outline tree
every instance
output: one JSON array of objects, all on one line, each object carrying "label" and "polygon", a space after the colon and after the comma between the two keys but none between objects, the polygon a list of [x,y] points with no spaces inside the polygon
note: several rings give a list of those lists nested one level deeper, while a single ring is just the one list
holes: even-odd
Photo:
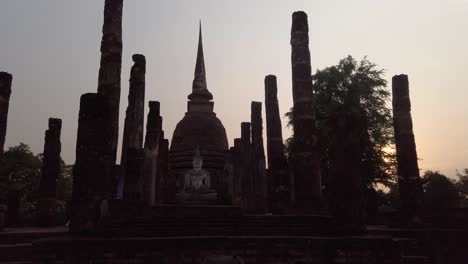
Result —
[{"label": "tree", "polygon": [[422,179],[424,194],[424,205],[426,209],[436,210],[439,209],[446,209],[451,208],[458,207],[459,201],[459,195],[456,187],[454,181],[452,181],[447,177],[438,171],[431,171],[429,170],[424,173]]},{"label": "tree", "polygon": [[[20,194],[20,217],[24,223],[30,224],[34,221],[36,213],[37,193],[41,177],[42,159],[42,154],[36,155],[31,151],[29,146],[23,143],[18,144],[20,145],[9,148],[3,155],[0,160],[0,193],[5,194],[11,191],[18,191]],[[72,180],[71,165],[67,165],[62,159],[61,164],[61,172],[57,180],[57,199],[59,203],[59,212],[65,214],[65,202],[71,199]]]},{"label": "tree", "polygon": [[[392,115],[389,107],[390,93],[386,86],[387,82],[383,77],[383,71],[365,57],[359,62],[349,55],[337,64],[318,71],[312,76],[317,115],[319,134],[319,142],[322,161],[322,169],[323,181],[326,186],[331,164],[329,160],[329,148],[334,134],[333,127],[330,123],[333,115],[350,99],[351,91],[357,92],[360,97],[360,104],[364,121],[361,141],[362,155],[362,171],[363,185],[369,187],[373,184],[380,183],[390,186],[395,180],[395,159],[393,150],[394,140]],[[286,114],[289,119],[288,125],[292,124],[293,117],[291,111]],[[290,138],[286,143],[290,142]]]},{"label": "tree", "polygon": [[458,180],[456,183],[457,190],[458,190],[461,201],[461,205],[464,207],[468,207],[468,168],[466,168],[461,172],[457,171],[457,173],[456,174],[459,179]]}]

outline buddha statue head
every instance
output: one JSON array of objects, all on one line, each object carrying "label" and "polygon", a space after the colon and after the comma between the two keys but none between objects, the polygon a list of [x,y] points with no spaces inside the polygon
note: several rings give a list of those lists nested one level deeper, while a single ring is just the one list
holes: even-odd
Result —
[{"label": "buddha statue head", "polygon": [[196,171],[201,171],[202,169],[203,163],[203,159],[200,153],[199,147],[198,146],[195,150],[195,153],[193,159],[193,169]]}]

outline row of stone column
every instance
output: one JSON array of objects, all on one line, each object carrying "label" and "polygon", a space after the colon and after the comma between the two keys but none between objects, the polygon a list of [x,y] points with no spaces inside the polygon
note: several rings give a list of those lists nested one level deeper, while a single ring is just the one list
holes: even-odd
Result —
[{"label": "row of stone column", "polygon": [[230,190],[234,206],[235,205],[241,206],[246,213],[265,213],[271,211],[277,213],[281,212],[290,207],[290,187],[288,167],[284,151],[284,146],[282,136],[282,130],[277,97],[276,76],[267,76],[265,79],[265,95],[267,134],[268,170],[266,168],[266,163],[265,152],[263,144],[263,133],[262,102],[251,102],[251,121],[241,123],[241,138],[234,139],[234,146],[230,149],[228,162],[230,163],[230,183],[232,187]]},{"label": "row of stone column", "polygon": [[[303,12],[294,12],[291,31],[293,98],[293,122],[294,135],[291,145],[289,163],[285,156],[281,122],[278,105],[276,76],[270,75],[265,78],[265,100],[267,135],[268,170],[265,170],[265,159],[263,147],[262,130],[261,103],[252,101],[251,116],[251,123],[245,122],[241,124],[241,139],[235,139],[229,155],[233,174],[231,178],[233,203],[242,206],[246,212],[261,213],[267,211],[278,213],[289,211],[299,213],[317,213],[323,211],[322,188],[320,169],[320,156],[318,148],[318,129],[316,125],[316,114],[311,73],[307,15]],[[362,153],[360,142],[364,124],[364,114],[360,104],[360,94],[355,90],[351,90],[347,101],[334,113],[331,124],[337,132],[333,136],[330,152],[330,161],[335,169],[331,174],[330,190],[332,194],[329,205],[329,209],[344,232],[362,232],[364,225],[364,210],[365,206],[360,166]],[[422,205],[422,192],[411,118],[407,75],[393,76],[392,83],[394,120],[398,167],[398,175],[404,222],[413,221]]]},{"label": "row of stone column", "polygon": [[73,171],[73,192],[71,230],[76,233],[94,229],[103,217],[107,216],[109,207],[108,201],[116,197],[120,199],[135,201],[141,201],[151,206],[160,203],[167,195],[163,186],[167,180],[168,166],[168,140],[164,138],[159,102],[150,101],[145,138],[143,135],[146,61],[144,55],[136,54],[132,57],[134,64],[131,69],[127,111],[125,119],[122,146],[121,162],[120,166],[116,165],[116,155],[118,135],[118,126],[120,91],[120,79],[122,55],[122,20],[123,0],[105,0],[103,35],[101,45],[101,64],[99,72],[98,93],[85,94],[81,97],[78,126],[78,133],[76,149],[76,160]]}]

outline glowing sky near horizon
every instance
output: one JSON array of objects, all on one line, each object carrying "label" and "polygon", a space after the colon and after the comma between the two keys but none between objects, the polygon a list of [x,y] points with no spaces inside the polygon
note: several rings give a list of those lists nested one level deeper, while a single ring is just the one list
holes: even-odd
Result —
[{"label": "glowing sky near horizon", "polygon": [[[279,90],[280,112],[284,113],[292,106],[290,48],[289,42],[292,11],[303,10],[309,14],[310,44],[313,71],[335,64],[348,54],[360,59],[365,56],[386,70],[385,78],[390,82],[392,75],[404,73],[409,75],[414,127],[421,170],[439,170],[450,176],[455,176],[455,170],[468,167],[468,39],[468,0],[462,0],[323,0],[161,0],[128,1],[124,3],[122,89],[120,111],[120,127],[122,131],[125,110],[127,106],[128,84],[132,53],[143,53],[147,58],[146,100],[160,100],[166,135],[170,138],[175,127],[186,111],[186,96],[190,93],[197,47],[198,21],[202,19],[208,88],[214,95],[215,111],[226,127],[230,144],[240,135],[240,122],[250,120],[250,101],[263,101],[264,95],[263,78],[269,74],[277,74]],[[63,118],[62,141],[62,155],[67,163],[74,163],[79,98],[81,94],[96,91],[99,62],[103,5],[104,1],[88,0],[2,0],[0,4],[0,71],[11,72],[14,76],[5,149],[21,142],[28,143],[36,154],[42,152],[44,136],[48,117]],[[290,133],[289,129],[284,128],[285,139]]]}]

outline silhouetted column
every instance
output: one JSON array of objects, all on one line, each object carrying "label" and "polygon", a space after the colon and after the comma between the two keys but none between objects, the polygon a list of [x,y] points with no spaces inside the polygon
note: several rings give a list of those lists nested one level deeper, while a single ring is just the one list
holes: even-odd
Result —
[{"label": "silhouetted column", "polygon": [[239,154],[240,158],[239,167],[241,178],[242,200],[242,208],[245,212],[250,213],[257,213],[256,200],[254,172],[254,158],[253,149],[251,141],[251,122],[241,122],[241,141],[239,147]]},{"label": "silhouetted column", "polygon": [[0,231],[4,231],[3,230],[7,223],[7,205],[2,203],[0,203]]},{"label": "silhouetted column", "polygon": [[176,187],[176,177],[169,177],[169,142],[166,138],[165,140],[163,132],[160,137],[159,155],[158,168],[158,174],[159,182],[157,182],[156,188],[157,202],[162,201],[162,203],[175,203]]},{"label": "silhouetted column", "polygon": [[20,221],[19,217],[19,213],[21,196],[21,192],[18,190],[9,190],[7,194],[7,226],[18,226]]},{"label": "silhouetted column", "polygon": [[127,200],[138,201],[142,200],[142,187],[143,189],[142,183],[143,177],[144,155],[144,150],[140,148],[128,148],[127,152],[128,156],[127,155],[126,178],[125,184],[124,199]]},{"label": "silhouetted column", "polygon": [[118,141],[119,125],[119,108],[121,88],[121,75],[122,53],[122,26],[123,0],[105,0],[104,13],[104,21],[102,30],[101,55],[100,66],[98,80],[98,93],[108,98],[111,110],[110,111],[111,126],[109,135],[111,138],[113,150],[113,160],[115,164]]},{"label": "silhouetted column", "polygon": [[81,96],[80,105],[76,151],[76,160],[73,169],[73,183],[72,206],[71,231],[75,232],[88,231],[92,231],[101,218],[106,215],[105,209],[107,200],[112,197],[111,174],[114,166],[114,153],[112,137],[109,137],[112,131],[111,108],[107,97],[97,94],[89,93]]},{"label": "silhouetted column", "polygon": [[119,164],[115,164],[113,167],[111,179],[112,191],[112,197],[115,199],[122,199],[123,195],[123,174],[121,166]]},{"label": "silhouetted column", "polygon": [[55,220],[56,218],[56,202],[57,182],[60,172],[60,167],[61,159],[60,155],[61,151],[61,142],[60,140],[62,123],[61,119],[50,118],[48,124],[48,130],[46,130],[42,165],[42,177],[40,183],[38,195],[39,197],[37,211],[38,209],[37,222],[39,226],[50,226],[56,224]]},{"label": "silhouetted column", "polygon": [[231,149],[225,151],[225,161],[222,174],[223,176],[223,180],[227,195],[226,196],[227,200],[225,201],[229,204],[233,204],[234,196],[235,185],[234,180],[234,168],[233,147],[229,148]]},{"label": "silhouetted column", "polygon": [[122,145],[121,166],[124,177],[124,191],[127,192],[127,186],[126,182],[128,181],[132,182],[134,180],[127,178],[131,176],[126,174],[127,155],[128,149],[132,148],[139,149],[143,147],[143,141],[144,111],[145,89],[145,73],[146,71],[145,56],[138,54],[132,56],[133,61],[135,62],[131,69],[130,78],[130,83],[128,99],[128,106],[126,112]]},{"label": "silhouetted column", "polygon": [[263,142],[263,130],[262,107],[262,102],[251,102],[251,125],[252,129],[251,133],[252,135],[253,163],[253,170],[254,192],[256,196],[255,200],[257,213],[267,213],[267,187],[264,149]]},{"label": "silhouetted column", "polygon": [[351,94],[346,98],[352,98],[352,100],[346,101],[330,118],[331,122],[330,126],[333,132],[330,136],[331,140],[330,149],[330,161],[331,165],[330,178],[330,209],[337,223],[336,228],[339,234],[350,235],[363,233],[365,227],[365,203],[363,195],[363,185],[361,175],[361,166],[362,156],[360,140],[363,123],[363,117],[359,102],[359,94]]},{"label": "silhouetted column", "polygon": [[291,59],[292,63],[293,99],[294,104],[293,109],[293,123],[294,135],[291,150],[291,159],[293,164],[293,168],[295,187],[295,199],[294,203],[296,208],[302,211],[308,211],[320,208],[321,190],[320,159],[317,146],[318,142],[316,122],[316,118],[311,73],[307,15],[303,12],[295,12],[293,15],[293,20],[291,32],[291,38],[292,54]]},{"label": "silhouetted column", "polygon": [[418,218],[423,201],[423,194],[420,177],[418,163],[415,140],[413,129],[411,113],[411,106],[409,94],[408,75],[397,75],[392,78],[393,110],[396,152],[397,157],[399,189],[403,218],[406,224],[419,222]]},{"label": "silhouetted column", "polygon": [[162,118],[160,115],[160,103],[155,101],[149,101],[149,111],[147,119],[145,142],[144,151],[145,155],[144,164],[143,195],[143,198],[149,206],[153,206],[160,202],[156,200],[156,196],[157,184],[160,180],[159,181],[158,171],[159,149],[160,136],[162,128]]},{"label": "silhouetted column", "polygon": [[251,144],[251,123],[247,122],[242,122],[241,125],[241,140],[244,144],[245,143]]},{"label": "silhouetted column", "polygon": [[[4,72],[0,72],[0,157],[3,156],[5,140],[7,128],[7,124],[9,107],[9,102],[11,93],[12,75],[8,73]],[[7,205],[2,203],[7,199],[7,194],[3,191],[0,195],[0,230],[9,222],[8,209]],[[5,179],[0,174],[0,184],[2,184]]]},{"label": "silhouetted column", "polygon": [[231,152],[233,175],[232,183],[233,185],[233,195],[232,202],[234,206],[242,207],[242,197],[243,199],[242,190],[242,179],[245,167],[242,163],[242,155],[241,151],[242,145],[242,141],[239,137],[234,140],[234,147],[231,148]]},{"label": "silhouetted column", "polygon": [[270,75],[265,78],[265,97],[267,146],[268,162],[268,180],[270,207],[273,213],[280,213],[285,211],[290,204],[290,184],[289,171],[284,149],[281,120],[277,96],[277,87],[276,76]]},{"label": "silhouetted column", "polygon": [[11,92],[12,79],[12,75],[6,72],[0,72],[0,157],[3,153],[7,128],[7,124],[9,107],[9,103]]}]

